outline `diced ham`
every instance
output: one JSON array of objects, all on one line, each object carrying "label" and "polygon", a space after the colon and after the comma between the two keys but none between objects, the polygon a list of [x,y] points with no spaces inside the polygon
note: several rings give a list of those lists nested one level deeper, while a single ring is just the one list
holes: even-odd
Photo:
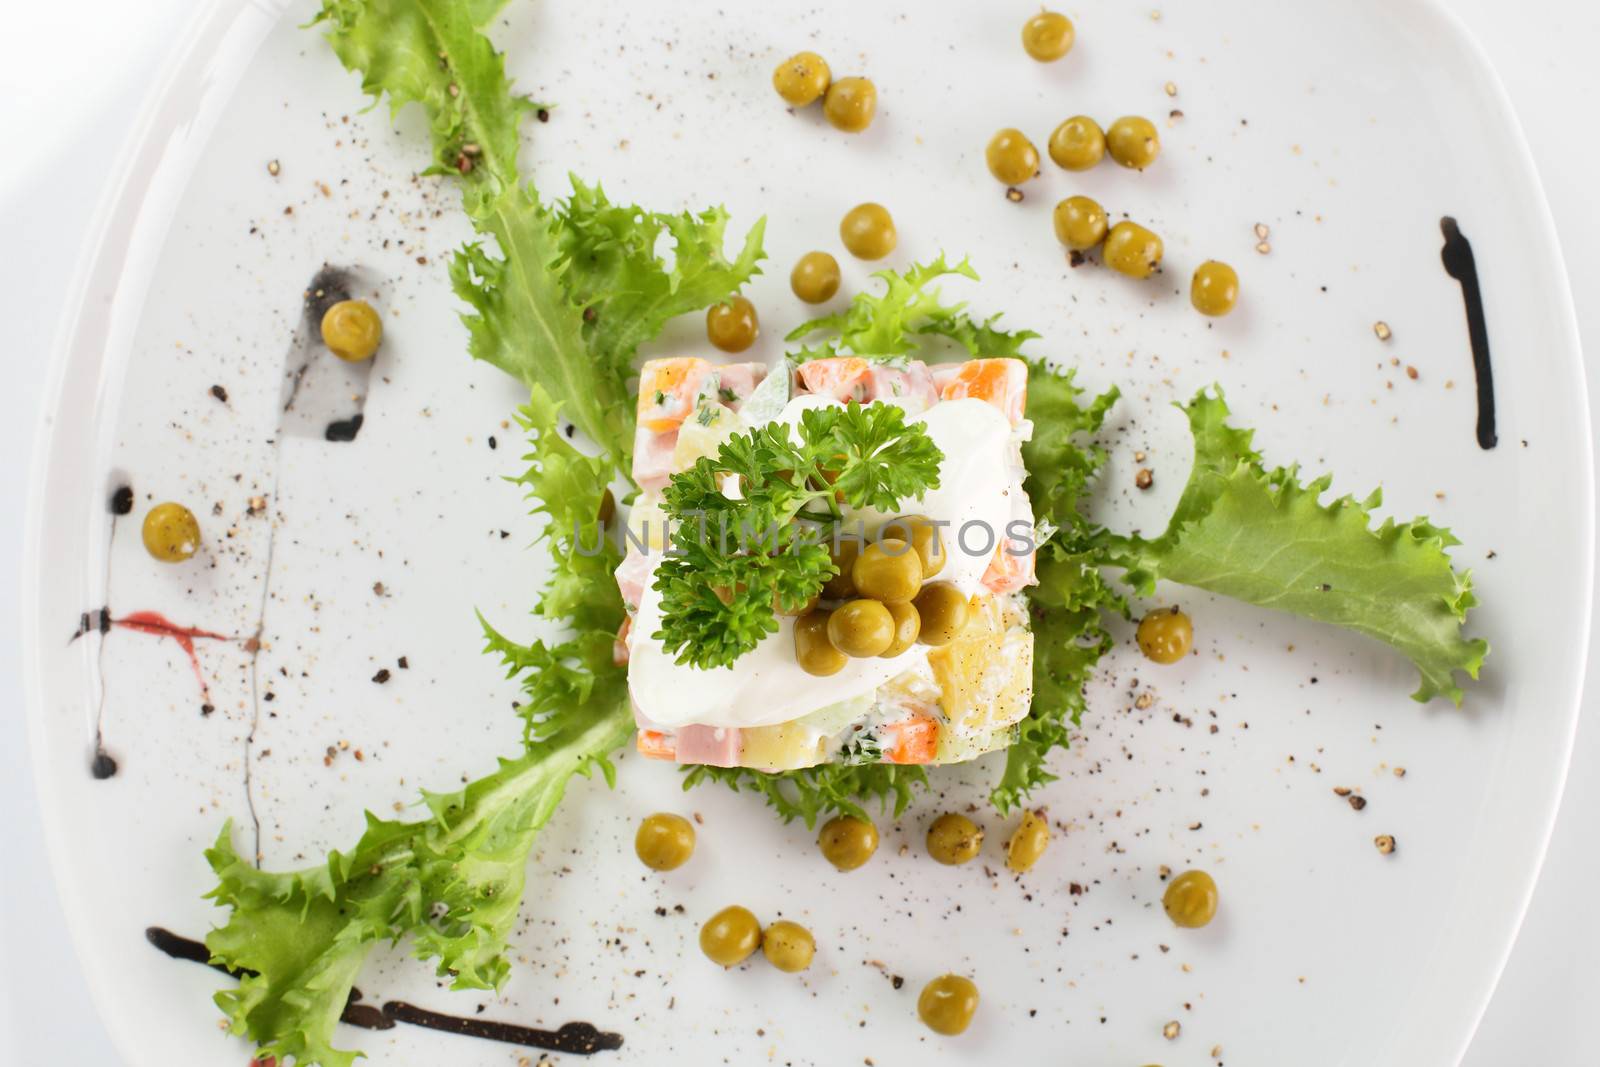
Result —
[{"label": "diced ham", "polygon": [[868,399],[892,402],[904,408],[908,413],[915,414],[926,410],[938,401],[938,390],[934,383],[933,376],[926,364],[920,361],[911,361],[904,368],[877,364],[871,368],[867,386]]},{"label": "diced ham", "polygon": [[740,363],[722,366],[717,369],[719,382],[718,393],[718,401],[736,410],[766,376],[767,368],[763,363]]},{"label": "diced ham", "polygon": [[673,457],[679,434],[677,425],[665,432],[653,431],[641,422],[636,429],[634,448],[633,467],[634,481],[643,489],[647,490],[663,488],[671,478]]},{"label": "diced ham", "polygon": [[690,725],[679,728],[676,732],[676,759],[681,763],[727,767],[738,766],[742,747],[740,732],[737,728],[720,727],[703,725]]},{"label": "diced ham", "polygon": [[624,603],[631,609],[636,610],[641,602],[645,584],[650,580],[656,560],[646,553],[637,550],[631,547],[614,574]]}]

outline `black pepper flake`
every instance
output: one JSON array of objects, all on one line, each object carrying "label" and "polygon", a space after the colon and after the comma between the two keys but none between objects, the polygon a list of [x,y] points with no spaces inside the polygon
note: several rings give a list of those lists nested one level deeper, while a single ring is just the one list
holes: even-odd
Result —
[{"label": "black pepper flake", "polygon": [[893,989],[898,990],[904,986],[905,982],[903,976],[897,975],[891,975],[891,984]]},{"label": "black pepper flake", "polygon": [[1076,268],[1087,262],[1087,257],[1080,251],[1074,250],[1069,252],[1068,259],[1069,267]]},{"label": "black pepper flake", "polygon": [[397,664],[398,668],[404,670],[409,668],[408,656],[401,655],[403,656],[398,657]]},{"label": "black pepper flake", "polygon": [[496,450],[498,446],[497,441],[495,436],[491,435],[487,439],[489,448],[492,450]]},{"label": "black pepper flake", "polygon": [[390,671],[386,668],[382,668],[377,671],[371,680],[375,683],[380,684],[386,683],[391,677]]},{"label": "black pepper flake", "polygon": [[115,489],[111,495],[109,502],[110,511],[115,515],[126,515],[132,512],[134,504],[134,495],[131,487],[124,485]]},{"label": "black pepper flake", "polygon": [[548,122],[550,118],[550,113],[548,109],[541,107],[536,112],[536,117],[539,122],[544,123]]},{"label": "black pepper flake", "polygon": [[1361,811],[1367,806],[1367,802],[1365,798],[1359,795],[1354,794],[1348,797],[1348,802],[1351,808],[1357,811]]},{"label": "black pepper flake", "polygon": [[214,705],[210,703],[203,703],[200,708],[200,712],[203,717],[208,717],[214,713],[215,709]]}]

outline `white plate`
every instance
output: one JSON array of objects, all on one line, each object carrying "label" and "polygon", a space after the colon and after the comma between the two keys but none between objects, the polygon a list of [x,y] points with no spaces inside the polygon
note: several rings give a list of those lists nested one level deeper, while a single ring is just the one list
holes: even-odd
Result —
[{"label": "white plate", "polygon": [[[1392,1065],[1455,1063],[1493,987],[1532,888],[1565,772],[1586,647],[1592,547],[1588,417],[1567,285],[1538,183],[1503,96],[1477,49],[1435,4],[1215,4],[1161,11],[1100,1],[1073,7],[1079,44],[1062,64],[1035,66],[1016,45],[1029,4],[726,9],[697,0],[672,6],[519,4],[494,31],[522,88],[561,107],[529,132],[528,164],[548,194],[568,168],[659,209],[727,202],[740,228],[767,214],[770,271],[750,290],[766,321],[762,358],[803,311],[786,291],[787,267],[860,199],[891,204],[903,237],[895,266],[944,250],[971,254],[985,281],[962,294],[1035,330],[1092,385],[1123,385],[1105,497],[1109,522],[1155,526],[1186,471],[1183,427],[1167,404],[1217,380],[1270,459],[1335,471],[1340,492],[1384,485],[1392,514],[1426,513],[1457,530],[1483,604],[1470,624],[1495,650],[1462,711],[1410,703],[1411,668],[1369,642],[1225,602],[1188,596],[1204,655],[1158,671],[1121,646],[1093,688],[1083,734],[1039,799],[1068,831],[1027,879],[999,873],[998,818],[982,865],[936,870],[919,845],[934,813],[981,799],[990,764],[935,778],[939,791],[891,826],[875,863],[845,878],[818,861],[803,827],[778,825],[751,798],[708,790],[681,796],[674,769],[624,756],[617,791],[579,783],[539,842],[509,985],[500,996],[444,993],[426,965],[380,952],[359,983],[369,994],[536,1026],[586,1018],[627,1038],[615,1062],[1038,1062],[1044,1049],[1092,1063],[1209,1062]],[[33,738],[59,882],[99,1004],[130,1063],[218,1063],[248,1052],[215,1027],[212,971],[168,960],[143,942],[152,923],[199,935],[214,921],[202,849],[231,816],[272,867],[303,864],[355,838],[361,818],[485,769],[515,745],[514,691],[479,653],[472,608],[516,630],[539,584],[533,525],[500,475],[516,471],[512,383],[467,360],[443,263],[466,233],[451,189],[412,176],[426,157],[419,116],[372,111],[304,20],[311,11],[226,2],[199,20],[125,163],[63,335],[34,493],[26,611]],[[353,444],[278,431],[277,409],[307,281],[324,261],[366,269],[389,327]],[[983,171],[982,144],[1002,124],[1044,137],[1068,113],[1164,115],[1162,161],[1146,173],[1047,171],[1015,206]],[[1063,262],[1048,230],[1051,203],[1075,190],[1150,223],[1167,239],[1167,273],[1145,286]],[[776,60],[802,46],[878,80],[882,111],[870,133],[850,139],[778,106],[767,81]],[[733,900],[814,929],[819,960],[803,979],[756,966],[722,974],[693,950],[698,920]],[[1498,449],[1480,451],[1461,290],[1439,267],[1439,219],[1451,214],[1475,246],[1497,371]],[[197,681],[175,642],[120,629],[67,642],[82,613],[109,604],[115,617],[144,609],[236,638],[196,646],[216,711],[202,717]],[[340,1031],[380,1063],[506,1064],[514,1050],[411,1029]],[[697,858],[679,873],[644,877],[627,844],[637,818],[664,806],[703,815]],[[916,989],[945,969],[974,974],[985,1002],[968,1036],[936,1041],[914,1021]],[[208,548],[183,568],[156,567],[139,546],[137,515],[170,497],[200,513]],[[1201,933],[1174,930],[1159,910],[1158,866],[1209,868],[1224,893],[1220,919]],[[1244,280],[1240,311],[1214,324],[1195,316],[1182,293],[1189,270],[1208,256],[1233,261]],[[314,392],[330,417],[348,415],[352,383],[321,383]],[[101,782],[89,776],[97,720],[120,773]],[[133,518],[112,523],[105,497],[125,481],[139,494]],[[1134,450],[1156,471],[1157,491],[1133,501]],[[1357,787],[1371,803],[1357,814],[1330,790]],[[1398,836],[1396,856],[1377,855],[1375,834]],[[847,289],[865,285],[866,268],[847,262]]]}]

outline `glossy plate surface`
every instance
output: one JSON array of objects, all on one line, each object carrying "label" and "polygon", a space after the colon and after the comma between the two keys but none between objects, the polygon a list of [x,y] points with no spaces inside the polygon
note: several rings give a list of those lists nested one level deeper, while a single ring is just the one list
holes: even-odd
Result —
[{"label": "glossy plate surface", "polygon": [[[551,196],[571,169],[617,198],[668,210],[725,201],[741,229],[767,215],[768,273],[749,289],[766,325],[758,359],[806,312],[787,290],[788,267],[811,247],[838,252],[853,292],[870,270],[837,250],[837,219],[857,201],[892,207],[902,242],[889,264],[969,253],[984,282],[958,287],[976,308],[1043,334],[1035,349],[1079,366],[1087,385],[1121,384],[1101,513],[1119,527],[1159,526],[1187,472],[1186,432],[1169,403],[1217,381],[1270,460],[1336,472],[1336,492],[1384,487],[1388,514],[1427,514],[1456,531],[1482,601],[1470,624],[1495,650],[1463,709],[1411,703],[1412,669],[1365,640],[1171,589],[1196,619],[1199,656],[1157,669],[1123,641],[1094,685],[1081,737],[1039,799],[1057,828],[1051,851],[1025,879],[1004,874],[1002,842],[1013,824],[976,809],[990,836],[981,862],[949,870],[926,859],[921,836],[935,814],[981,802],[994,765],[942,774],[863,870],[841,877],[819,859],[805,827],[780,825],[750,796],[680,791],[674,769],[624,755],[618,789],[578,782],[536,849],[510,983],[500,995],[445,993],[427,966],[381,950],[359,984],[368,996],[547,1028],[584,1018],[627,1039],[596,1063],[1033,1063],[1045,1048],[1092,1063],[1211,1062],[1412,1067],[1456,1062],[1493,987],[1532,888],[1564,778],[1587,641],[1592,545],[1588,414],[1565,275],[1531,163],[1493,74],[1450,18],[1431,4],[1077,4],[1078,46],[1061,64],[1034,65],[1017,40],[1030,5],[643,5],[516,3],[493,31],[521,87],[558,108],[527,130],[525,163]],[[515,690],[480,652],[473,609],[520,633],[540,578],[534,525],[505,476],[518,470],[513,383],[467,359],[444,264],[466,233],[452,188],[416,174],[427,154],[420,115],[372,111],[306,21],[313,8],[221,3],[196,24],[108,202],[58,358],[34,499],[26,611],[33,734],[58,877],[100,1005],[130,1064],[244,1062],[248,1048],[217,1030],[213,971],[169,960],[144,943],[150,924],[198,936],[214,921],[202,851],[229,817],[269,867],[300,866],[355,840],[364,808],[385,814],[487,769],[516,745]],[[1046,172],[1013,204],[983,168],[983,146],[997,127],[1021,126],[1041,147],[1056,122],[1075,113],[1155,117],[1165,150],[1149,171]],[[386,316],[386,345],[367,375],[311,364],[293,417],[280,418],[286,378],[307,356],[302,295],[324,263],[353,270]],[[1052,203],[1081,191],[1166,238],[1167,271],[1146,285],[1064,260],[1049,230]],[[732,901],[812,928],[819,954],[806,976],[712,968],[694,947],[699,921]],[[805,47],[880,85],[879,121],[856,139],[784,109],[768,83],[777,60]],[[1495,362],[1499,446],[1482,451],[1461,290],[1440,266],[1441,217],[1454,217],[1475,248]],[[507,1047],[405,1028],[340,1034],[379,1063],[508,1064]],[[644,872],[630,850],[637,819],[659,809],[698,813],[700,845],[690,865],[665,877]],[[973,975],[984,1002],[967,1036],[937,1040],[915,1022],[916,991],[944,970]],[[184,567],[157,566],[140,547],[139,516],[163,499],[183,500],[200,515],[207,547]],[[1209,869],[1222,887],[1220,919],[1202,932],[1176,930],[1160,911],[1160,867]],[[1209,323],[1188,307],[1187,276],[1207,257],[1236,265],[1244,295],[1235,315]],[[124,625],[67,639],[104,607],[113,621],[148,612],[206,632],[193,645]],[[105,781],[89,774],[97,725],[120,771]],[[687,321],[653,351],[699,351],[700,325]],[[124,483],[135,491],[134,514],[113,520],[106,498]],[[327,442],[325,428],[362,414],[354,441]],[[1356,812],[1333,788],[1359,789],[1368,806]],[[1132,488],[1138,466],[1156,473],[1150,493]]]}]

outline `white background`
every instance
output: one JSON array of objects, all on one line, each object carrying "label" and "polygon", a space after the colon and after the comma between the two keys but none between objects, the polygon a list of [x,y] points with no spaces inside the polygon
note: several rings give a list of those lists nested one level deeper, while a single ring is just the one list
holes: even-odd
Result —
[{"label": "white background", "polygon": [[[0,70],[0,213],[0,341],[6,358],[0,400],[0,557],[14,561],[0,572],[0,636],[0,835],[0,1063],[116,1065],[118,1060],[96,1019],[67,937],[40,836],[19,686],[17,587],[25,491],[40,395],[68,284],[111,163],[195,0],[143,0],[136,4],[88,0],[69,5],[27,5],[7,0],[7,60]],[[1521,938],[1466,1062],[1468,1067],[1597,1061],[1587,1024],[1600,995],[1600,911],[1592,904],[1600,869],[1600,712],[1592,695],[1587,701],[1570,782],[1546,867]],[[1600,303],[1585,298],[1600,290],[1600,216],[1593,193],[1600,171],[1592,103],[1593,57],[1600,48],[1600,5],[1590,0],[1533,0],[1513,7],[1487,0],[1453,0],[1452,5],[1483,42],[1511,94],[1540,168],[1568,260],[1586,352],[1600,352]],[[1600,412],[1600,368],[1591,368],[1591,407]]]}]

